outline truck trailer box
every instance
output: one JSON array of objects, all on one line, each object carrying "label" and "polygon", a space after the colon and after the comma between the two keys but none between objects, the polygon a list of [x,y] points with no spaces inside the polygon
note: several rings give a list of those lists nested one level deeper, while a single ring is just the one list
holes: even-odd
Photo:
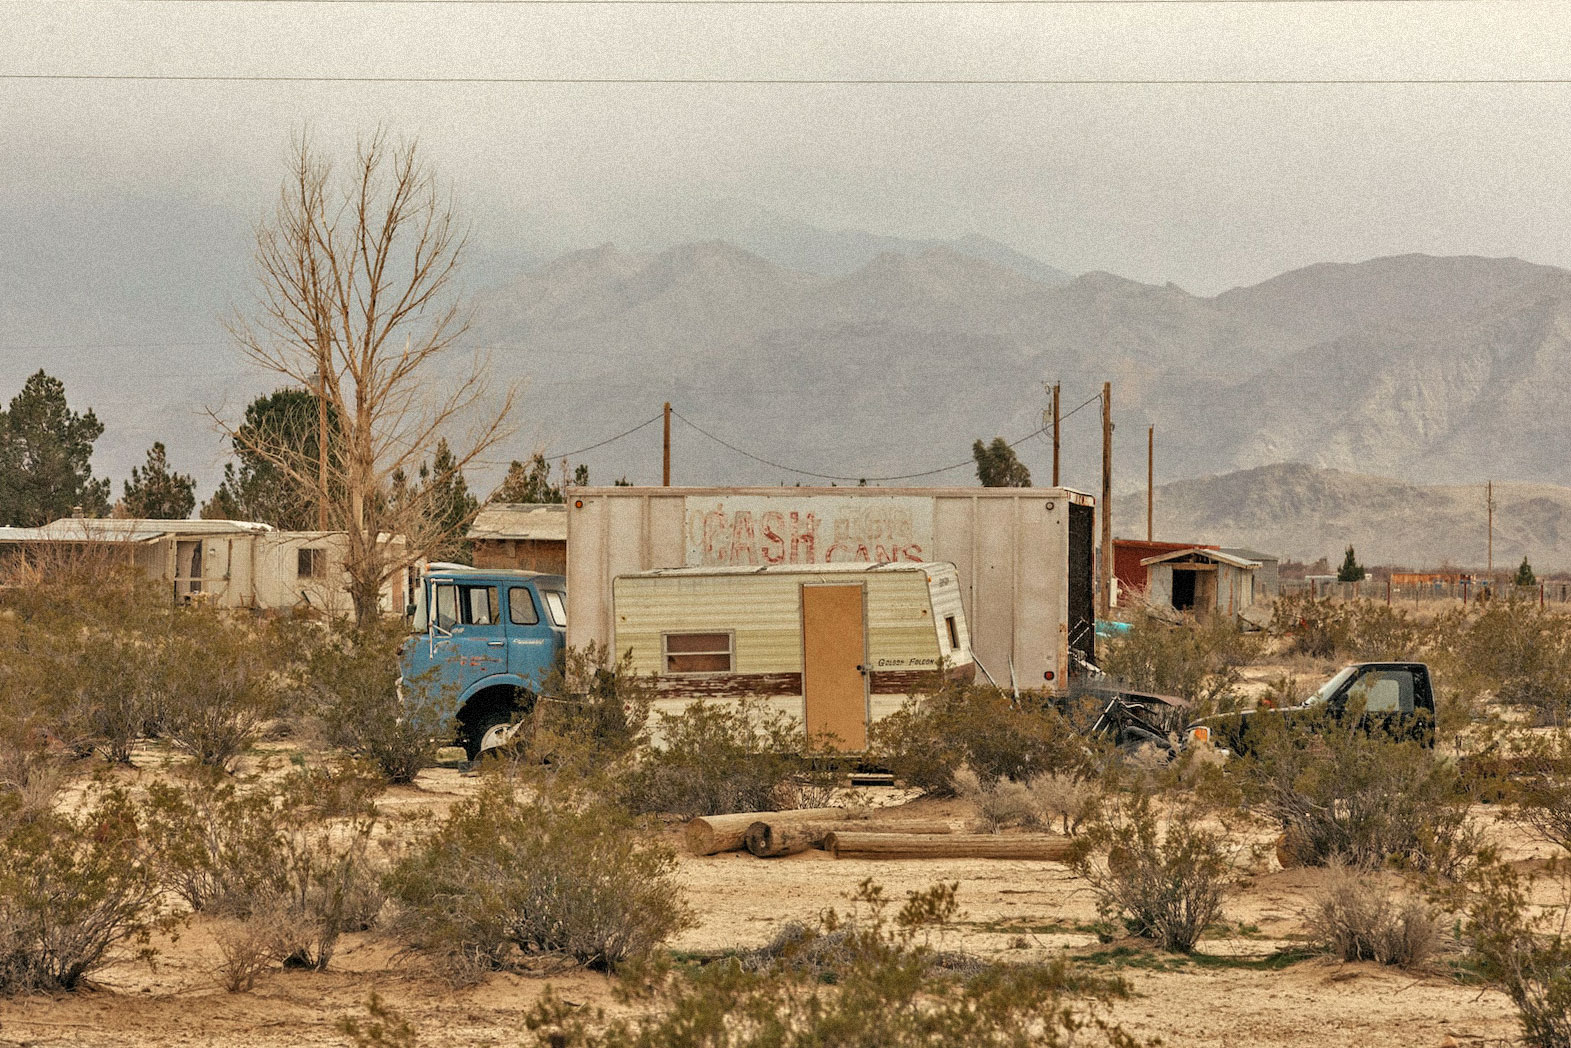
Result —
[{"label": "truck trailer box", "polygon": [[671,568],[620,576],[614,580],[614,648],[631,655],[632,669],[656,679],[655,710],[679,714],[692,701],[758,698],[799,725],[822,749],[865,750],[868,726],[932,686],[940,670],[967,681],[974,669],[955,567],[931,562]]},{"label": "truck trailer box", "polygon": [[918,563],[947,562],[955,566],[973,654],[981,674],[1005,686],[1064,690],[1072,666],[1071,649],[1090,661],[1094,654],[1093,569],[1094,500],[1089,495],[1062,488],[784,488],[577,487],[568,489],[567,576],[569,646],[610,645],[615,637],[613,579],[661,568],[800,566],[858,562]]}]

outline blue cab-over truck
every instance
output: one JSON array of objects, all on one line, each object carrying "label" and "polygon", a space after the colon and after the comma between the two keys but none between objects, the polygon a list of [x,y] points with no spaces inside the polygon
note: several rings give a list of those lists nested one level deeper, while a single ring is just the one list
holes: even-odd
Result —
[{"label": "blue cab-over truck", "polygon": [[566,620],[565,580],[562,576],[510,569],[482,569],[450,564],[431,565],[419,580],[410,609],[411,635],[401,654],[401,686],[407,699],[442,703],[456,714],[458,740],[471,760],[506,741],[508,723],[531,707],[538,692],[559,665],[565,642]]}]

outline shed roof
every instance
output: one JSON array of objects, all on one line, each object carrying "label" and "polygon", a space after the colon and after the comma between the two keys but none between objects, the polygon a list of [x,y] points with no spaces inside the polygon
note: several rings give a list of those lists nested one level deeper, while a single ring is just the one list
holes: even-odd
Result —
[{"label": "shed roof", "polygon": [[1162,563],[1182,561],[1207,561],[1224,564],[1241,569],[1258,569],[1261,563],[1251,560],[1218,550],[1195,547],[1143,559],[1141,563],[1146,566]]},{"label": "shed roof", "polygon": [[1265,553],[1248,548],[1240,547],[1223,547],[1220,551],[1227,554],[1249,560],[1260,562],[1276,562],[1280,559],[1277,555]]},{"label": "shed roof", "polygon": [[491,503],[481,509],[466,535],[468,539],[499,540],[567,541],[567,517],[565,504]]}]

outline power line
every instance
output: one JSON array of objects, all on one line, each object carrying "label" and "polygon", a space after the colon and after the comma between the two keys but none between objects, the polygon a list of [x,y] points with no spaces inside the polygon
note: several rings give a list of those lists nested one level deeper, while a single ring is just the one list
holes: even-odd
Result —
[{"label": "power line", "polygon": [[583,448],[566,452],[543,454],[542,457],[546,459],[568,459],[592,451],[623,438],[659,420],[663,417],[660,413],[635,426],[616,435]]},{"label": "power line", "polygon": [[[548,77],[265,75],[240,74],[202,75],[67,73],[0,73],[0,81],[29,82],[305,83],[310,84],[415,84],[464,86],[528,85],[549,86],[938,86],[1067,87],[1084,86],[1165,87],[1216,87],[1239,86],[1283,87],[1434,86],[1563,86],[1571,84],[1571,77],[1490,78],[1486,77],[1381,78],[874,78],[750,77]],[[1196,0],[1152,0],[1156,2],[1192,2]],[[1221,2],[1244,2],[1240,0],[1217,0]]]},{"label": "power line", "polygon": [[269,5],[322,6],[345,5],[416,6],[744,6],[903,6],[926,5],[968,6],[1184,6],[1301,6],[1308,5],[1413,6],[1422,4],[1428,6],[1466,4],[1497,6],[1503,0],[121,0],[149,5],[204,3],[208,4],[265,6]]}]

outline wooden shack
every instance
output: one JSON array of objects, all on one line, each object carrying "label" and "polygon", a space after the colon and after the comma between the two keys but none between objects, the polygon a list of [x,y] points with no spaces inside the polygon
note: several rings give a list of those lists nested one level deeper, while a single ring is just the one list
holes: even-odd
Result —
[{"label": "wooden shack", "polygon": [[1145,599],[1151,604],[1190,612],[1202,617],[1215,613],[1231,616],[1239,614],[1253,605],[1259,595],[1257,575],[1260,563],[1214,549],[1190,548],[1147,558],[1142,562],[1149,572]]}]

